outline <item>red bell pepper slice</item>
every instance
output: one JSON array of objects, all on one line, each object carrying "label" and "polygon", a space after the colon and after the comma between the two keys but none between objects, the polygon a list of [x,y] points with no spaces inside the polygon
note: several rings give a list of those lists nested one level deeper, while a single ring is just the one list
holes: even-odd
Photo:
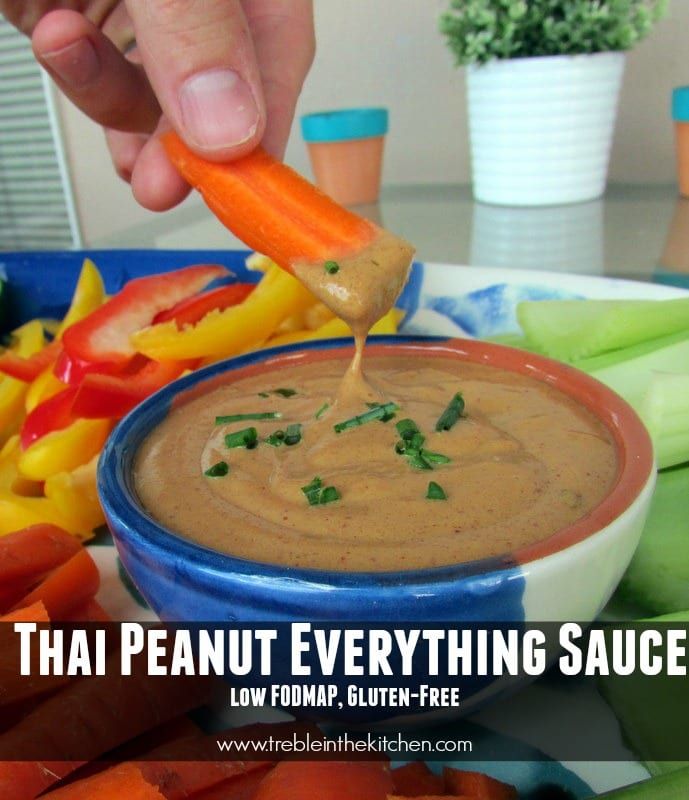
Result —
[{"label": "red bell pepper slice", "polygon": [[181,301],[171,308],[158,313],[153,320],[153,324],[174,320],[179,328],[189,324],[195,324],[213,310],[221,310],[240,303],[254,290],[256,284],[246,283],[237,283],[219,287]]},{"label": "red bell pepper slice", "polygon": [[127,283],[122,290],[86,317],[68,328],[64,333],[62,341],[66,354],[73,359],[100,364],[106,363],[123,366],[134,357],[135,352],[130,342],[131,334],[150,324],[156,314],[199,292],[212,281],[227,274],[226,268],[218,265],[196,265],[172,272],[135,279]]},{"label": "red bell pepper slice", "polygon": [[86,375],[95,372],[101,374],[115,374],[123,371],[127,364],[116,364],[105,362],[90,362],[74,356],[69,355],[63,348],[56,359],[53,372],[57,378],[65,384],[74,385],[78,385]]},{"label": "red bell pepper slice", "polygon": [[45,400],[36,406],[27,416],[22,425],[20,432],[21,447],[25,450],[34,442],[50,432],[65,428],[74,421],[75,416],[72,410],[73,403],[76,396],[77,388],[70,386]]},{"label": "red bell pepper slice", "polygon": [[93,373],[87,374],[76,389],[72,410],[76,416],[86,418],[118,418],[123,416],[144,399],[176,378],[187,368],[193,365],[189,362],[160,362],[149,360],[136,371],[113,375]]},{"label": "red bell pepper slice", "polygon": [[9,350],[0,355],[0,372],[24,382],[31,382],[55,361],[62,349],[61,341],[55,340],[41,350],[28,358],[24,358]]}]

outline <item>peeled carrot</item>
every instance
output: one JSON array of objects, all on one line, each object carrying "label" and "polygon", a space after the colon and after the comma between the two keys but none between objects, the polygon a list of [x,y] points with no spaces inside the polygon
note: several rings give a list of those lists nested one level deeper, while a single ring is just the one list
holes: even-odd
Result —
[{"label": "peeled carrot", "polygon": [[133,764],[122,764],[111,768],[101,773],[53,791],[45,795],[45,800],[164,800],[164,796],[159,792],[157,788],[145,780],[140,769]]},{"label": "peeled carrot", "polygon": [[39,524],[8,534],[0,539],[0,586],[5,586],[7,582],[38,578],[47,572],[64,563],[81,549],[79,541],[73,536],[57,526],[46,524]]},{"label": "peeled carrot", "polygon": [[409,797],[417,797],[425,795],[442,795],[445,788],[444,781],[442,777],[433,773],[424,762],[411,762],[391,771],[395,792],[399,795]]},{"label": "peeled carrot", "polygon": [[271,770],[273,766],[265,766],[243,775],[239,776],[193,796],[193,800],[254,800],[261,782]]},{"label": "peeled carrot", "polygon": [[394,791],[389,770],[364,762],[321,762],[285,761],[277,765],[262,781],[255,796],[256,800],[385,800]]},{"label": "peeled carrot", "polygon": [[45,623],[51,622],[45,606],[42,601],[39,600],[28,605],[0,617],[0,623],[28,622]]},{"label": "peeled carrot", "polygon": [[[74,681],[40,705],[12,728],[0,736],[0,799],[5,800],[31,800],[79,767],[139,735],[208,701],[212,695],[214,685],[213,681],[181,676],[150,678],[145,674],[146,660],[134,661],[134,674],[130,677],[120,676],[120,653],[116,652],[107,657],[105,675]],[[50,761],[29,761],[36,757]]]},{"label": "peeled carrot", "polygon": [[82,605],[76,608],[71,612],[61,621],[68,622],[104,623],[112,621],[112,618],[94,598],[91,598]]},{"label": "peeled carrot", "polygon": [[497,780],[483,773],[462,770],[446,767],[443,771],[446,793],[456,796],[465,796],[479,800],[517,800],[518,793],[515,787]]},{"label": "peeled carrot", "polygon": [[260,148],[240,159],[227,163],[209,162],[194,154],[173,131],[163,135],[162,140],[169,158],[184,178],[201,193],[206,203],[222,223],[250,247],[268,256],[288,272],[296,260],[321,262],[354,254],[372,241],[378,230],[375,225],[342,207],[289,167],[275,160]]},{"label": "peeled carrot", "polygon": [[83,549],[55,570],[15,607],[33,604],[38,601],[43,602],[51,619],[60,621],[65,619],[75,610],[94,597],[99,588],[100,578],[98,570],[92,558],[86,550]]}]

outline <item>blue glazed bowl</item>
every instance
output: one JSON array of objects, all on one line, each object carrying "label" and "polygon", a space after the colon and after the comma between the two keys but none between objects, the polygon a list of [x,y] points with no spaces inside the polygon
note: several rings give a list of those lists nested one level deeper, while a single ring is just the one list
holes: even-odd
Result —
[{"label": "blue glazed bowl", "polygon": [[217,552],[183,538],[160,525],[142,507],[134,490],[133,465],[138,448],[150,431],[164,419],[172,407],[223,382],[231,382],[258,365],[267,371],[281,366],[350,355],[350,340],[317,341],[256,352],[218,363],[177,380],[142,403],[119,424],[110,437],[99,462],[99,490],[106,517],[125,568],[153,610],[164,620],[220,622],[345,621],[449,623],[479,621],[593,620],[611,594],[636,548],[653,489],[655,474],[651,442],[640,420],[624,401],[597,381],[562,364],[509,348],[474,341],[395,336],[377,338],[369,346],[372,355],[401,354],[457,358],[526,373],[561,389],[592,410],[611,432],[618,449],[619,475],[608,497],[585,518],[541,543],[501,556],[442,568],[378,573],[349,573],[288,567],[250,561]]}]

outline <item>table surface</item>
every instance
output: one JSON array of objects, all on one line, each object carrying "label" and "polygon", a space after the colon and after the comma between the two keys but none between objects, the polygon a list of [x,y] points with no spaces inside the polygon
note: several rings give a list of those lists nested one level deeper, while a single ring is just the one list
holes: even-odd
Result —
[{"label": "table surface", "polygon": [[[419,260],[477,266],[537,269],[662,281],[689,287],[689,200],[679,197],[673,185],[635,185],[611,184],[603,198],[591,202],[561,206],[530,208],[494,206],[474,202],[468,185],[416,185],[384,187],[380,203],[357,210],[416,244]],[[205,207],[197,200],[146,223],[92,243],[94,247],[136,247],[170,249],[225,249],[243,246],[216,221]]]}]

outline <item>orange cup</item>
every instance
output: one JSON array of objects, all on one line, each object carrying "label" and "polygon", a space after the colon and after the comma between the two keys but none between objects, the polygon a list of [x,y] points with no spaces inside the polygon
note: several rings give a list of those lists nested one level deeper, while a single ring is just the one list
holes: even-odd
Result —
[{"label": "orange cup", "polygon": [[340,203],[346,205],[371,204],[377,202],[380,192],[385,136],[388,126],[388,117],[386,109],[347,109],[339,111],[323,112],[302,117],[302,130],[307,146],[316,183],[324,192]]}]

